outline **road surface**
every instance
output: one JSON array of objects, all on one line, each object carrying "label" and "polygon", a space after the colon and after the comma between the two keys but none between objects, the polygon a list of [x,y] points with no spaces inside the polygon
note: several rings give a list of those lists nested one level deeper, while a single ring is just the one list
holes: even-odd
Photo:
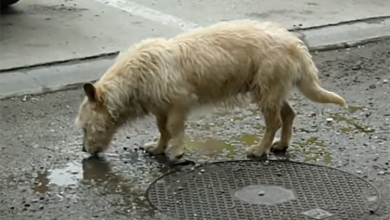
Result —
[{"label": "road surface", "polygon": [[[86,154],[81,151],[81,132],[73,123],[83,94],[82,90],[77,89],[36,96],[23,96],[1,101],[0,131],[0,216],[6,220],[49,219],[65,220],[72,219],[165,219],[149,206],[144,195],[146,187],[153,179],[170,170],[164,164],[145,155],[139,148],[143,143],[153,140],[158,133],[151,117],[136,122],[121,130],[115,139],[112,146],[105,156],[106,161],[88,160]],[[368,220],[388,220],[390,216],[390,120],[390,40],[355,48],[316,53],[314,59],[320,70],[320,78],[323,86],[342,95],[352,107],[353,112],[347,113],[335,106],[326,106],[310,103],[300,95],[294,94],[291,98],[294,107],[299,113],[295,121],[293,143],[286,156],[293,160],[324,164],[356,174],[372,182],[381,192],[383,196],[382,207]],[[245,159],[245,148],[257,141],[263,130],[263,120],[254,106],[249,107],[225,113],[219,112],[215,115],[190,120],[187,126],[188,137],[186,158],[199,163],[230,159]]]}]

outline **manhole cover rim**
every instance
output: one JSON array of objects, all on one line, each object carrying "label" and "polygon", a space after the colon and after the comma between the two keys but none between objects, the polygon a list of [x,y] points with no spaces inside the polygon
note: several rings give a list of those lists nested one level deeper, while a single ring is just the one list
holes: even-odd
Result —
[{"label": "manhole cover rim", "polygon": [[[250,162],[262,164],[265,160],[241,159],[243,160],[233,160],[219,161],[197,165],[192,166],[193,169],[184,171],[180,169],[176,169],[164,174],[159,177],[155,178],[148,186],[145,193],[148,203],[156,210],[160,212],[160,214],[176,219],[178,217],[166,212],[160,207],[154,204],[151,200],[150,196],[150,192],[152,188],[156,183],[164,178],[178,173],[183,174],[193,173],[197,170],[211,165],[222,164],[246,162]],[[337,168],[324,165],[320,164],[309,163],[305,162],[288,160],[284,159],[266,159],[271,163],[289,163],[302,164],[308,166],[321,167],[337,171],[356,178],[361,180],[374,189],[378,197],[375,203],[376,206],[370,208],[369,210],[375,213],[378,210],[382,203],[382,196],[378,188],[372,183],[357,175],[347,171],[342,170]],[[371,213],[367,213],[368,216]]]}]

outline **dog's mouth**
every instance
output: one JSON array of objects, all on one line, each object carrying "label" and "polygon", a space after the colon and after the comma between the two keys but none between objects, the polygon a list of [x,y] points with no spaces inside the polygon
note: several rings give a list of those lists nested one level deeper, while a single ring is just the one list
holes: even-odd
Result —
[{"label": "dog's mouth", "polygon": [[[100,153],[101,155],[102,151],[96,150],[98,151],[88,152],[84,146],[82,148],[82,152],[89,153],[91,155],[91,158],[100,158]],[[96,148],[94,149],[101,149],[98,147]]]}]

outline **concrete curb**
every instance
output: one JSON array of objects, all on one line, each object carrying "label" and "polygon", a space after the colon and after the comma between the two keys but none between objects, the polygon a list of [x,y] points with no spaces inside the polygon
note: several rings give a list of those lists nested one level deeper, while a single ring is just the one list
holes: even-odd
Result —
[{"label": "concrete curb", "polygon": [[[49,66],[25,69],[20,69],[16,71],[8,71],[0,73],[0,100],[18,96],[29,95],[34,95],[72,89],[80,87],[83,83],[96,81],[113,62],[113,58],[106,56],[100,59],[88,60],[81,62],[72,62]],[[352,47],[357,45],[361,45],[378,41],[386,38],[390,38],[390,17],[372,22],[363,21],[334,26],[330,26],[322,28],[295,31],[305,42],[311,51],[321,51]]]}]

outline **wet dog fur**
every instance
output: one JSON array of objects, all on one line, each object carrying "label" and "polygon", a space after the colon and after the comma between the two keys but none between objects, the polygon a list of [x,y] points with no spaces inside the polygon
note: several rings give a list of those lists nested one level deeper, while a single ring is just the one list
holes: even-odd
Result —
[{"label": "wet dog fur", "polygon": [[[297,88],[309,100],[319,103],[332,103],[347,108],[345,100],[338,95],[320,87],[317,75],[318,71],[307,48],[301,40],[277,23],[248,20],[235,20],[237,21],[222,22],[203,28],[193,30],[169,39],[157,38],[147,39],[121,53],[113,64],[97,82],[84,84],[85,98],[80,106],[76,121],[81,127],[84,133],[83,148],[87,153],[94,154],[105,151],[108,147],[114,134],[123,124],[150,114],[154,115],[160,135],[157,142],[146,143],[143,149],[152,154],[166,154],[173,161],[181,157],[184,153],[185,122],[192,110],[200,106],[210,105],[230,107],[241,104],[249,99],[257,104],[264,117],[266,129],[262,142],[247,149],[248,156],[260,156],[269,152],[271,148],[282,150],[287,148],[290,143],[295,112],[287,100],[287,96],[293,88]],[[274,141],[275,133],[281,128],[281,139]]]}]

